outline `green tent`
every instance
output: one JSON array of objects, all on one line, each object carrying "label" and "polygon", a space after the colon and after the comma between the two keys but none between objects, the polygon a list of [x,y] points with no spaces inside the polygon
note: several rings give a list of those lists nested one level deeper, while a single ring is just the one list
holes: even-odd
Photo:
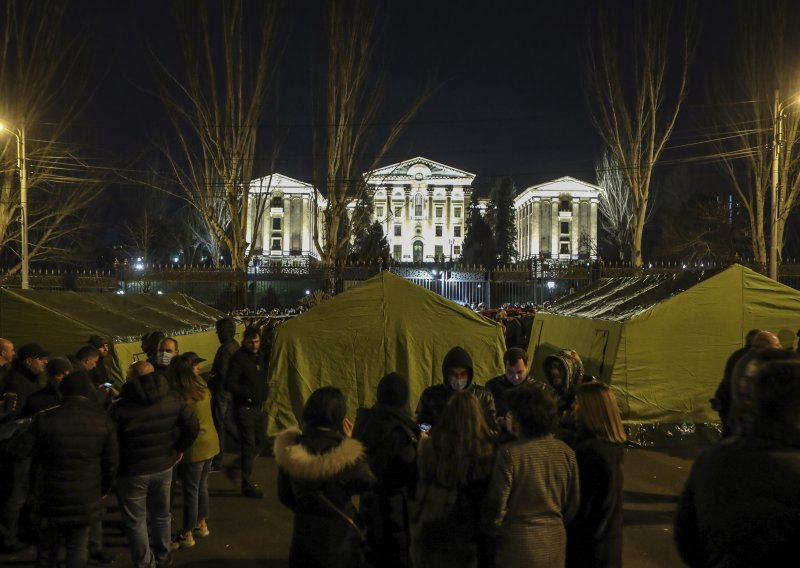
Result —
[{"label": "green tent", "polygon": [[561,300],[545,312],[536,313],[528,352],[535,373],[541,377],[544,358],[558,349],[574,348],[583,359],[586,372],[609,384],[615,390],[625,422],[644,424],[694,424],[718,421],[718,417],[708,404],[722,377],[725,362],[730,354],[744,344],[744,336],[753,328],[769,330],[777,334],[786,348],[793,348],[796,330],[800,325],[800,292],[739,265],[734,265],[724,270],[694,272],[601,280],[588,288]]},{"label": "green tent", "polygon": [[394,370],[409,378],[412,411],[424,387],[442,382],[441,364],[445,355],[452,347],[460,345],[473,357],[476,384],[482,384],[503,371],[504,340],[499,325],[465,308],[389,272],[383,272],[276,328],[270,362],[270,395],[267,405],[270,433],[297,424],[305,401],[314,390],[325,385],[337,386],[345,392],[351,418],[358,407],[375,403],[377,385],[382,376]]},{"label": "green tent", "polygon": [[113,343],[112,350],[113,355],[108,366],[109,375],[119,384],[123,382],[126,369],[133,362],[144,357],[140,347],[141,336],[149,332],[159,330],[177,339],[181,352],[194,351],[206,359],[204,370],[208,369],[219,344],[215,332],[214,322],[226,314],[182,294],[167,294],[161,295],[139,294],[120,295],[114,294],[32,290],[0,289],[0,336],[12,340],[17,347],[35,341],[55,355],[74,353],[94,334],[106,337]]}]

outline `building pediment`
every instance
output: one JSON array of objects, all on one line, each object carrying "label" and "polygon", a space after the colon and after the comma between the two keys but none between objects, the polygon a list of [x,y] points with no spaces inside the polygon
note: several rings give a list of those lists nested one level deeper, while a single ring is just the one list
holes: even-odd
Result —
[{"label": "building pediment", "polygon": [[534,198],[557,198],[564,194],[568,194],[574,199],[596,199],[604,190],[602,187],[579,180],[570,176],[566,176],[561,178],[540,184],[528,187],[515,197],[515,205],[524,203]]},{"label": "building pediment", "polygon": [[421,157],[417,157],[371,171],[364,174],[364,178],[368,183],[378,185],[392,182],[397,183],[430,180],[457,180],[461,183],[469,184],[475,179],[475,174]]},{"label": "building pediment", "polygon": [[313,192],[314,188],[311,184],[294,179],[279,173],[273,174],[252,180],[250,186],[250,190],[251,194],[271,193],[277,189],[284,193],[301,194],[305,194]]}]

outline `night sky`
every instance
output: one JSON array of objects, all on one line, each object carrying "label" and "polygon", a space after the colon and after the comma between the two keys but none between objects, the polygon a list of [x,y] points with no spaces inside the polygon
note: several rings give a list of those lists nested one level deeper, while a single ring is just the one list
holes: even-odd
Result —
[{"label": "night sky", "polygon": [[[585,69],[582,55],[596,2],[584,0],[497,2],[403,0],[386,3],[379,67],[386,70],[390,90],[385,103],[385,120],[392,121],[418,95],[429,77],[434,77],[438,89],[385,160],[385,165],[419,155],[475,173],[478,193],[486,194],[496,176],[510,175],[519,189],[566,175],[594,182],[594,164],[602,146],[593,128],[585,95]],[[179,64],[172,13],[166,1],[109,2],[73,2],[72,25],[78,33],[86,33],[93,62],[85,67],[92,95],[73,132],[76,139],[105,154],[117,167],[139,157],[155,156],[153,141],[170,134],[161,104],[146,91],[154,87],[148,63],[148,46],[169,63]],[[311,180],[312,154],[313,93],[323,82],[324,44],[323,3],[316,0],[290,2],[285,10],[283,23],[285,47],[274,94],[264,119],[255,176],[269,175],[270,134],[277,123],[288,130],[275,170],[301,180]],[[732,13],[729,2],[720,1],[696,3],[698,39],[689,98],[671,145],[681,147],[702,139],[702,125],[714,103],[707,94],[736,66],[730,61]],[[680,176],[688,192],[719,188],[723,182],[713,164],[697,164],[684,159],[708,150],[679,148],[665,153],[669,163],[660,169],[661,176]],[[112,201],[132,190],[131,184],[117,183],[107,189]]]}]

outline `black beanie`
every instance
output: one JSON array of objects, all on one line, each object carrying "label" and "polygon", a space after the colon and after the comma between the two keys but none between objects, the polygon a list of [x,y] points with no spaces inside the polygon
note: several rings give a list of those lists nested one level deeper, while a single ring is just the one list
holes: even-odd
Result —
[{"label": "black beanie", "polygon": [[231,318],[223,318],[216,321],[216,329],[219,335],[227,339],[231,339],[235,336],[236,328],[236,322]]},{"label": "black beanie", "polygon": [[389,406],[396,407],[403,407],[408,403],[409,397],[409,388],[407,380],[400,374],[393,372],[386,375],[380,380],[377,390],[377,398],[379,403]]},{"label": "black beanie", "polygon": [[59,389],[62,395],[66,397],[71,396],[82,396],[91,399],[95,396],[94,387],[88,375],[84,372],[76,372],[68,375],[60,382]]}]

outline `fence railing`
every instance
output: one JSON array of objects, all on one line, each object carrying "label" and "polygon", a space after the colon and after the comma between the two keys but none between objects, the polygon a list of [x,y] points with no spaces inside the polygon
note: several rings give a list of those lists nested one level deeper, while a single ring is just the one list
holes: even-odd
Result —
[{"label": "fence railing", "polygon": [[[33,289],[129,293],[184,293],[224,311],[246,308],[287,308],[297,306],[303,297],[325,286],[327,272],[321,266],[309,262],[292,265],[250,267],[246,273],[231,270],[230,267],[186,266],[175,265],[130,267],[120,264],[116,270],[97,270],[66,268],[33,269],[30,273],[30,284]],[[530,261],[513,266],[502,267],[489,271],[479,267],[445,263],[374,265],[345,265],[334,268],[335,291],[340,292],[386,269],[421,286],[457,302],[495,307],[507,304],[541,304],[553,301],[566,294],[580,289],[600,278],[633,276],[637,273],[629,263],[599,262],[550,263]],[[660,274],[721,267],[710,265],[691,265],[674,263],[646,263],[641,274]],[[780,265],[780,282],[800,290],[800,262],[785,262]],[[0,286],[20,287],[20,275],[0,272]],[[743,262],[757,271],[760,267],[753,263]]]}]

